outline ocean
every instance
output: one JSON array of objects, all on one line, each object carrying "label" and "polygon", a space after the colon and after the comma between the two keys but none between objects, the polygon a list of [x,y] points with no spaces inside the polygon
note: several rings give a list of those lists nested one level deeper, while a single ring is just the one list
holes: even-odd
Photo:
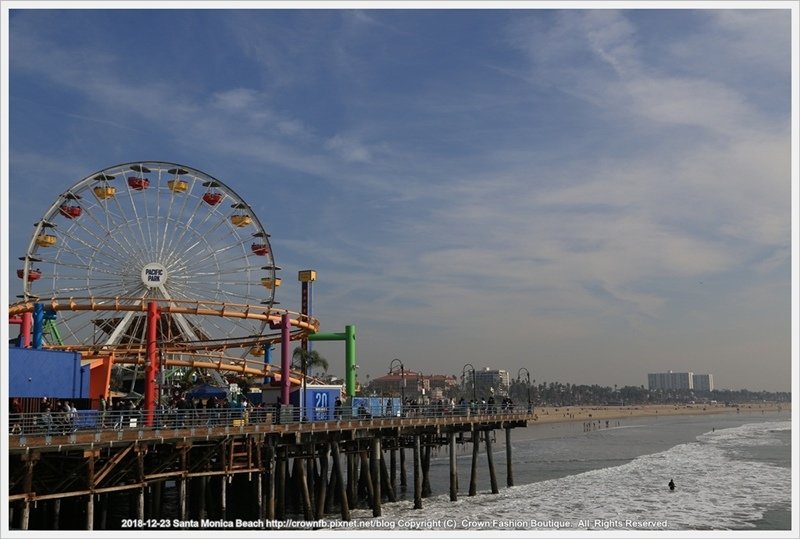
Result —
[{"label": "ocean", "polygon": [[[492,495],[484,443],[480,443],[477,496],[468,497],[472,444],[457,445],[458,501],[449,500],[449,456],[446,448],[433,452],[429,471],[433,495],[422,500],[423,510],[413,510],[412,453],[406,450],[407,488],[403,492],[397,479],[398,502],[382,504],[382,516],[374,519],[370,508],[351,509],[351,522],[340,522],[334,514],[309,524],[295,520],[291,528],[305,531],[304,536],[340,536],[349,531],[380,533],[402,537],[415,530],[415,536],[437,535],[462,536],[501,530],[531,532],[580,532],[592,530],[620,531],[663,530],[791,530],[791,421],[789,412],[755,412],[743,408],[743,412],[710,415],[645,417],[594,422],[589,429],[582,421],[533,425],[512,430],[513,487],[506,487],[506,455],[504,431],[497,431],[492,453],[500,493]],[[163,494],[162,518],[177,518],[177,489],[171,480]],[[126,495],[120,495],[108,521],[115,522],[130,513]],[[229,499],[231,514],[251,489],[245,488]],[[673,492],[667,487],[671,479],[677,485]],[[247,537],[258,532],[240,530]]]},{"label": "ocean", "polygon": [[[504,436],[498,431],[493,453],[500,494],[491,494],[484,444],[481,444],[477,496],[467,497],[471,459],[471,444],[466,444],[458,450],[459,499],[452,503],[449,498],[449,457],[445,449],[432,457],[430,473],[435,495],[423,500],[423,510],[413,510],[413,478],[408,476],[408,489],[399,503],[382,503],[382,517],[374,520],[370,509],[353,510],[355,525],[349,529],[396,530],[660,530],[791,530],[791,420],[788,412],[747,413],[700,416],[670,416],[615,420],[587,432],[583,422],[535,425],[512,431],[513,487],[506,487]],[[673,492],[667,486],[671,479],[677,486]]]}]

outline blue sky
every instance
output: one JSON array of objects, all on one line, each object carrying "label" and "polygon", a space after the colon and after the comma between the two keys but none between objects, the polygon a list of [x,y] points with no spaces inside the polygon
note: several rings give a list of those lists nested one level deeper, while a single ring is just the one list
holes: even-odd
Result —
[{"label": "blue sky", "polygon": [[[464,365],[530,370],[535,380],[610,385],[646,385],[646,373],[670,370],[713,374],[718,388],[791,389],[791,186],[797,177],[791,173],[791,12],[787,10],[583,10],[565,9],[235,10],[10,10],[8,232],[10,268],[25,251],[34,223],[66,187],[99,169],[139,159],[183,163],[223,180],[248,201],[272,236],[272,247],[284,281],[278,295],[282,307],[299,310],[298,269],[315,268],[314,310],[326,332],[357,325],[359,380],[382,375],[397,357],[411,370],[460,375]],[[338,343],[318,343],[336,375],[344,372],[343,348]],[[19,294],[20,282],[11,270],[9,295]]]}]

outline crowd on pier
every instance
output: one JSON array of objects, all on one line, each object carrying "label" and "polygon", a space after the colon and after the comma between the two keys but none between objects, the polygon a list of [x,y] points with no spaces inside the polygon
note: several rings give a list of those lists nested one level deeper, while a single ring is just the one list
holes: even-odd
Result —
[{"label": "crowd on pier", "polygon": [[[327,408],[305,408],[282,404],[279,397],[274,403],[252,402],[243,396],[193,398],[178,393],[154,409],[149,428],[162,429],[225,426],[240,426],[250,424],[303,422],[331,418],[335,420],[350,419],[365,420],[392,417],[439,417],[453,415],[497,414],[510,413],[515,410],[513,399],[505,397],[498,402],[493,397],[467,400],[463,397],[459,400],[445,398],[422,403],[414,399],[376,399],[386,404],[374,405],[374,398],[357,397],[351,398],[337,398],[333,405],[332,416]],[[30,401],[25,408],[36,410],[25,412],[20,399],[12,399],[9,424],[11,435],[37,434],[50,435],[65,435],[81,430],[119,430],[144,427],[148,418],[141,399],[127,398],[107,399],[102,395],[93,401],[86,399],[78,403],[67,400],[43,398],[32,407]]]}]

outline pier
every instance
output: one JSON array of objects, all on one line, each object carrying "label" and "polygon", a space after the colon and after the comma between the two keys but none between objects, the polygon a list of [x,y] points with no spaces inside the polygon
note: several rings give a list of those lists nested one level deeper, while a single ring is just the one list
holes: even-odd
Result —
[{"label": "pier", "polygon": [[[429,473],[432,450],[444,448],[449,452],[449,485],[436,485],[454,501],[461,495],[476,496],[480,446],[484,444],[492,494],[500,491],[491,448],[498,432],[506,438],[506,486],[513,486],[511,433],[513,428],[526,427],[532,416],[527,410],[491,409],[476,411],[465,409],[440,410],[429,407],[407,407],[399,417],[351,418],[309,422],[293,416],[290,410],[283,410],[279,422],[276,414],[234,416],[202,411],[183,415],[157,416],[152,428],[132,417],[115,417],[110,412],[93,426],[44,424],[33,414],[20,414],[9,423],[20,425],[19,432],[9,435],[9,521],[11,529],[102,529],[205,528],[219,527],[286,528],[285,523],[331,519],[350,521],[353,508],[370,508],[374,517],[382,516],[382,504],[397,502],[400,489],[413,494],[413,508],[423,510],[423,500],[434,492]],[[469,488],[458,485],[456,447],[471,443],[472,455]],[[168,517],[162,507],[167,483],[177,489],[177,514]],[[126,511],[113,522],[109,512],[124,495]]]}]

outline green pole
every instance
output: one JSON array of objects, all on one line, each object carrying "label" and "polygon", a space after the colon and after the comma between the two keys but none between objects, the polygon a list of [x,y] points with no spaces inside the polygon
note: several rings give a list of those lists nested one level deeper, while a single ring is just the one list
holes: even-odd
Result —
[{"label": "green pole", "polygon": [[347,325],[344,333],[324,333],[308,334],[308,341],[345,341],[346,371],[345,375],[346,387],[346,392],[349,397],[355,396],[356,388],[356,344],[355,346],[356,333],[354,325]]},{"label": "green pole", "polygon": [[345,344],[346,348],[345,352],[346,358],[346,370],[347,374],[346,383],[346,392],[349,397],[354,397],[356,390],[356,362],[355,325],[349,325],[345,327],[346,336],[346,340]]}]

